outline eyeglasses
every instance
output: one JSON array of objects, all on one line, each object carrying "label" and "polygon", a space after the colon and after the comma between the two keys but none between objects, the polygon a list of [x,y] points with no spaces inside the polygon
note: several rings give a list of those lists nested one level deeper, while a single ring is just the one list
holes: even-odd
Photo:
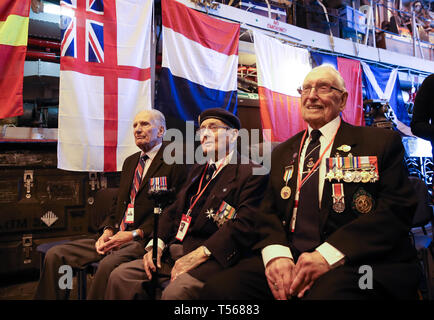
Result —
[{"label": "eyeglasses", "polygon": [[196,133],[201,134],[206,130],[208,129],[214,133],[218,131],[219,129],[223,129],[227,130],[231,129],[230,127],[217,125],[212,124],[208,126],[202,126],[197,129],[196,128]]},{"label": "eyeglasses", "polygon": [[315,88],[316,91],[318,95],[326,94],[330,93],[332,89],[340,92],[343,93],[344,91],[328,84],[318,84],[317,86],[313,86],[299,87],[297,90],[300,95],[309,95],[312,89]]}]

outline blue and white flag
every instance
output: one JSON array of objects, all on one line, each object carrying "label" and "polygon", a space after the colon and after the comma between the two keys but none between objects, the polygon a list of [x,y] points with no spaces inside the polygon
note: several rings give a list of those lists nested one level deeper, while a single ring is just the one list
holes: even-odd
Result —
[{"label": "blue and white flag", "polygon": [[393,70],[380,67],[375,67],[364,62],[361,62],[363,70],[363,83],[366,90],[366,99],[380,99],[387,100],[393,111],[395,117],[394,121],[400,131],[407,134],[411,135],[409,127],[411,120],[405,107],[405,104],[402,97],[401,88],[398,76],[398,70],[393,68]]}]

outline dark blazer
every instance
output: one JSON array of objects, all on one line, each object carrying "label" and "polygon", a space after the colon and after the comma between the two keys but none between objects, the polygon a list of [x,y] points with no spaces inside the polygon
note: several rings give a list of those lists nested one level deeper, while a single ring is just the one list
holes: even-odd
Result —
[{"label": "dark blazer", "polygon": [[430,74],[423,82],[421,86],[418,90],[415,99],[413,113],[411,124],[412,133],[421,138],[429,140],[431,143],[433,151],[434,153],[434,74]]},{"label": "dark blazer", "polygon": [[[320,234],[322,242],[327,242],[342,252],[346,257],[346,263],[356,266],[367,264],[373,267],[374,278],[389,288],[400,288],[407,279],[409,287],[414,283],[415,251],[408,236],[416,204],[416,199],[403,164],[404,151],[399,134],[390,130],[367,127],[354,127],[342,121],[331,150],[330,156],[334,157],[337,152],[343,157],[350,153],[354,156],[377,156],[379,175],[379,181],[372,183],[344,183],[345,211],[341,213],[333,212],[332,183],[325,179],[320,212]],[[279,145],[273,150],[269,183],[261,207],[262,219],[257,227],[261,229],[261,239],[255,247],[260,249],[272,244],[288,245],[295,251],[291,246],[292,234],[289,227],[293,211],[298,169],[297,159],[303,131]],[[374,205],[370,213],[360,213],[355,209],[354,200],[358,192],[368,192],[374,200]],[[293,176],[289,183],[292,193],[288,200],[281,199],[280,191],[284,184],[284,168],[292,163],[295,167]],[[337,148],[342,145],[348,145],[352,149],[348,152],[337,151]]]},{"label": "dark blazer", "polygon": [[[212,273],[233,265],[243,256],[247,254],[252,246],[257,240],[257,235],[254,228],[257,211],[261,202],[269,175],[252,175],[253,168],[261,166],[237,154],[237,164],[227,164],[212,181],[207,190],[208,196],[192,217],[191,225],[183,241],[184,255],[203,245],[211,251],[212,255],[210,259],[193,270],[189,272],[193,277],[203,281]],[[178,195],[176,202],[165,210],[161,216],[158,236],[167,244],[180,242],[175,238],[181,220],[182,214],[187,212],[189,202],[187,198],[191,188],[195,188],[193,195],[197,190],[197,182],[201,177],[206,165],[196,165],[191,171],[184,186]],[[226,221],[220,228],[213,219],[208,218],[207,210],[213,209],[216,213],[223,200],[236,210],[236,218]]]},{"label": "dark blazer", "polygon": [[[153,230],[153,211],[155,203],[148,194],[150,177],[161,177],[166,176],[167,180],[168,188],[175,188],[176,192],[179,191],[184,182],[188,172],[186,165],[175,164],[169,165],[164,162],[163,158],[163,154],[166,144],[163,143],[153,160],[145,176],[142,181],[135,199],[134,220],[134,224],[128,227],[128,231],[140,228],[144,233],[146,239]],[[130,194],[134,173],[138,163],[141,152],[138,152],[125,159],[122,170],[118,195],[116,202],[112,207],[111,213],[104,221],[101,225],[101,228],[108,227],[118,229],[130,201]]]}]

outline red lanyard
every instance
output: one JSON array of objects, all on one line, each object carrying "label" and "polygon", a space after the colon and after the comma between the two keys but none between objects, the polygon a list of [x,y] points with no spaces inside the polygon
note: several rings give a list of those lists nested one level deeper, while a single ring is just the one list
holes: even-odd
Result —
[{"label": "red lanyard", "polygon": [[[201,197],[207,187],[215,175],[217,174],[224,163],[225,162],[222,162],[217,169],[211,178],[201,191],[202,182],[203,184],[203,179],[208,168],[209,164],[208,162],[207,164],[201,178],[197,193],[195,195],[194,194],[190,200],[190,206],[188,210],[186,215],[188,216],[191,214],[192,210],[200,197]],[[192,204],[191,202],[195,196],[196,198]]]},{"label": "red lanyard", "polygon": [[[334,140],[339,129],[340,127],[341,121],[340,119],[339,125],[332,139],[319,158],[305,178],[301,180],[300,169],[300,167],[298,170],[297,181],[298,185],[297,192],[298,194],[301,188],[301,187],[305,181],[309,178],[311,174],[313,174],[315,170],[319,165],[323,157],[334,141]],[[300,165],[300,163],[301,151],[308,131],[307,128],[302,138],[302,140],[299,148],[298,159],[299,167]],[[304,167],[302,170],[303,171]]]}]

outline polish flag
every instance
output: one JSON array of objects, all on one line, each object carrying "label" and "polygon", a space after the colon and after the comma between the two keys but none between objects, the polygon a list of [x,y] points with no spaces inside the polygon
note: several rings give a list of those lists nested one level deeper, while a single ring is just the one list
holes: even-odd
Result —
[{"label": "polish flag", "polygon": [[301,86],[305,77],[311,69],[310,58],[309,52],[305,49],[295,47],[283,44],[277,39],[267,36],[254,30],[254,41],[257,63],[258,89],[260,104],[260,112],[265,141],[278,142],[284,141],[307,127],[301,116],[300,107],[300,96],[297,91],[297,87]]}]

